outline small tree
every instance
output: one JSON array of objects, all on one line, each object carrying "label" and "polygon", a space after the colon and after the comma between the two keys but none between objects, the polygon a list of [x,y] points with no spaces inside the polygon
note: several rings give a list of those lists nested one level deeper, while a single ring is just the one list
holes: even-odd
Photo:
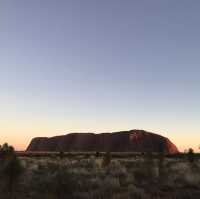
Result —
[{"label": "small tree", "polygon": [[20,176],[22,174],[23,168],[20,161],[16,155],[14,149],[14,147],[10,146],[6,143],[2,146],[1,150],[3,159],[1,169],[1,174],[3,178],[4,176],[6,183],[7,181],[7,189],[10,195],[10,198],[12,199],[13,197],[13,192],[15,184],[17,180]]},{"label": "small tree", "polygon": [[14,147],[12,146],[10,146],[6,143],[4,143],[3,146],[0,147],[1,155],[2,159],[5,160],[14,154]]},{"label": "small tree", "polygon": [[21,174],[23,170],[23,168],[20,161],[17,157],[16,155],[12,155],[14,156],[10,158],[5,162],[3,170],[4,172],[4,174],[8,181],[8,188],[9,192],[13,193],[12,192],[14,187],[14,185],[16,181],[19,177]]}]

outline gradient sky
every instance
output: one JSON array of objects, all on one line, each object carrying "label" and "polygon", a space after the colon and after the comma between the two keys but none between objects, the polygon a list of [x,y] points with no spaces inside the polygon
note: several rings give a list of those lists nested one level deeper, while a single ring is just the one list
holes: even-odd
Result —
[{"label": "gradient sky", "polygon": [[196,0],[191,1],[187,0],[124,0],[35,0],[1,0],[0,5],[0,118],[0,143],[8,142],[18,149],[25,149],[31,138],[38,136],[50,136],[64,134],[70,132],[101,132],[136,129],[142,129],[152,131],[168,137],[182,150],[191,147],[197,149],[200,142],[200,14],[200,1]]}]

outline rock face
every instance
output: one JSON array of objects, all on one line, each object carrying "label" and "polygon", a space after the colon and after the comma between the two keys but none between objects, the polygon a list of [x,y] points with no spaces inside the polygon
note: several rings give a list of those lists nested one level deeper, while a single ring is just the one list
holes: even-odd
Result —
[{"label": "rock face", "polygon": [[31,142],[26,151],[38,151],[42,152],[49,151],[77,151],[81,152],[96,151],[100,151],[123,152],[165,152],[171,154],[177,153],[179,152],[177,148],[169,139],[159,135],[141,130],[132,130],[128,131],[124,131],[109,133],[103,133],[99,134],[91,133],[73,133],[61,136],[52,137],[50,138],[42,137],[34,138]]}]

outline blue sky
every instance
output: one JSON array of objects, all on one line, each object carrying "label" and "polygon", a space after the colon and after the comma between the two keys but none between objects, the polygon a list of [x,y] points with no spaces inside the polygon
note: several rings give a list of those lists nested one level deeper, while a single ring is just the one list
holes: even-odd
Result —
[{"label": "blue sky", "polygon": [[37,0],[31,1],[23,0],[13,1],[7,0],[0,2],[0,89],[1,93],[0,104],[0,142],[8,141],[19,149],[24,149],[32,137],[39,136],[50,136],[78,131],[85,132],[91,131],[100,132],[134,129],[143,129],[159,133],[170,138],[182,150],[190,146],[196,149],[200,143],[200,127],[199,123],[200,109],[200,59],[199,55],[200,49],[200,1],[172,0],[167,1],[157,0],[127,0],[123,1],[119,0],[62,0],[58,1],[52,0]]}]

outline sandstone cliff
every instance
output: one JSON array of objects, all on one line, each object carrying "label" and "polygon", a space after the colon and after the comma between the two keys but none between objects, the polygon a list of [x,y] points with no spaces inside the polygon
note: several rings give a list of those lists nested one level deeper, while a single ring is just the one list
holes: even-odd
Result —
[{"label": "sandstone cliff", "polygon": [[53,137],[49,138],[43,137],[34,138],[31,142],[26,151],[82,151],[80,152],[89,151],[100,151],[123,152],[161,152],[161,151],[172,154],[174,153],[178,153],[178,149],[168,138],[152,133],[141,130],[131,130],[129,131],[124,131],[109,133],[103,133],[99,134],[91,133],[71,133],[66,135]]}]

